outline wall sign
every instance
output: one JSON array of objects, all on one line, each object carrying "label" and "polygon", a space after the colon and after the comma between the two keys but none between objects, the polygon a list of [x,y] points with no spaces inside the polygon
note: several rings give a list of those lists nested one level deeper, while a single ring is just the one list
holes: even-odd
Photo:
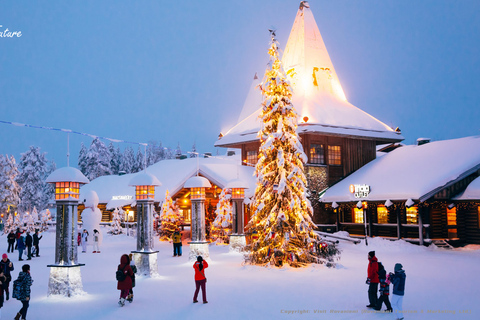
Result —
[{"label": "wall sign", "polygon": [[351,184],[349,187],[350,192],[354,194],[355,198],[367,198],[370,192],[370,186],[365,184]]},{"label": "wall sign", "polygon": [[123,195],[119,196],[112,196],[112,200],[133,200],[133,196],[131,195]]}]

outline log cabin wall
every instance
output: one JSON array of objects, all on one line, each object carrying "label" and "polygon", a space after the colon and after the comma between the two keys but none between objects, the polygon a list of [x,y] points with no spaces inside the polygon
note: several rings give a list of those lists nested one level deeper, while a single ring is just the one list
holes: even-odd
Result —
[{"label": "log cabin wall", "polygon": [[472,244],[480,244],[480,227],[479,214],[480,216],[479,206],[480,204],[472,202],[465,202],[457,205],[457,223],[458,237],[464,242]]},{"label": "log cabin wall", "polygon": [[448,237],[447,221],[446,208],[446,204],[439,202],[435,202],[430,205],[430,237],[433,239],[444,239]]}]

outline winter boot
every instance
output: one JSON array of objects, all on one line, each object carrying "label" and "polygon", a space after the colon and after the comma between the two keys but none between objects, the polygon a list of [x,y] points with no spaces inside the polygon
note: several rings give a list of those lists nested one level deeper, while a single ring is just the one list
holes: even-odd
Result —
[{"label": "winter boot", "polygon": [[21,316],[20,312],[19,314],[18,312],[14,319],[16,320],[20,320]]},{"label": "winter boot", "polygon": [[125,299],[124,298],[120,298],[118,303],[122,308],[125,304]]},{"label": "winter boot", "polygon": [[127,296],[127,301],[131,303],[133,302],[133,294],[129,294],[128,298]]}]

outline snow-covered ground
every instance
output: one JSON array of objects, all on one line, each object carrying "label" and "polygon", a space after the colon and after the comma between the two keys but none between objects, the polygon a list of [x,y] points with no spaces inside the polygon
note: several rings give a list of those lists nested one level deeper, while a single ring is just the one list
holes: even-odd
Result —
[{"label": "snow-covered ground", "polygon": [[[30,262],[33,280],[32,297],[27,319],[208,319],[325,319],[393,319],[393,315],[367,313],[367,287],[365,283],[368,251],[375,250],[378,258],[390,272],[396,262],[402,263],[407,274],[406,291],[403,306],[407,312],[404,319],[478,319],[480,315],[480,304],[476,304],[480,282],[477,269],[480,264],[480,246],[472,246],[462,249],[448,250],[420,247],[400,241],[394,242],[377,238],[369,240],[368,248],[364,243],[356,245],[342,242],[340,246],[343,252],[337,268],[330,269],[320,265],[314,265],[301,269],[287,268],[278,269],[242,265],[242,255],[228,252],[228,246],[210,246],[211,259],[206,270],[208,304],[192,304],[194,284],[192,263],[188,262],[188,245],[183,245],[184,255],[180,257],[172,257],[172,244],[157,242],[159,278],[137,278],[134,301],[122,308],[117,305],[119,292],[116,288],[115,271],[121,255],[135,249],[135,239],[127,236],[105,236],[101,254],[79,253],[79,261],[86,264],[82,269],[83,284],[86,295],[72,298],[47,297],[49,270],[46,265],[54,262],[54,232],[46,232],[40,243],[41,257],[28,261],[19,262],[17,252],[8,255],[14,263],[13,280],[17,277],[23,263]],[[20,302],[11,298],[2,309],[2,319],[12,319],[21,306]],[[7,246],[6,235],[0,237],[2,253],[6,251]],[[435,314],[428,311],[444,312]],[[300,311],[305,313],[291,313]]]}]

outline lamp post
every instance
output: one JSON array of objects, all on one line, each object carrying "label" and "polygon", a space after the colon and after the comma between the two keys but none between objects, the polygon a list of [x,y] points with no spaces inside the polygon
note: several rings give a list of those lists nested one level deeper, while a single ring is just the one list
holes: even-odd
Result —
[{"label": "lamp post", "polygon": [[225,187],[231,189],[232,209],[232,214],[233,218],[232,225],[232,232],[229,243],[230,243],[229,250],[232,251],[242,251],[246,245],[246,241],[244,231],[244,207],[243,203],[245,196],[245,190],[249,187],[244,181],[238,179],[230,181]]},{"label": "lamp post", "polygon": [[136,187],[137,227],[137,247],[136,251],[132,251],[137,268],[139,273],[147,276],[158,275],[157,258],[157,253],[159,252],[154,250],[153,232],[154,192],[155,187],[161,185],[161,184],[156,177],[146,172],[143,172],[138,174],[131,180],[129,185]]},{"label": "lamp post", "polygon": [[69,297],[74,295],[83,293],[83,286],[81,276],[80,266],[85,266],[78,263],[77,248],[77,226],[78,208],[80,185],[89,183],[89,181],[78,169],[70,167],[64,167],[54,171],[45,181],[55,185],[55,199],[57,208],[56,223],[55,264],[46,266],[51,268],[48,289],[48,295],[63,295]]},{"label": "lamp post", "polygon": [[202,256],[204,259],[209,257],[208,241],[206,241],[205,226],[205,198],[206,200],[205,188],[210,188],[211,184],[205,177],[195,176],[185,182],[184,188],[190,188],[190,195],[192,211],[191,225],[192,241],[189,242],[190,246],[189,260],[196,260],[197,256]]}]

